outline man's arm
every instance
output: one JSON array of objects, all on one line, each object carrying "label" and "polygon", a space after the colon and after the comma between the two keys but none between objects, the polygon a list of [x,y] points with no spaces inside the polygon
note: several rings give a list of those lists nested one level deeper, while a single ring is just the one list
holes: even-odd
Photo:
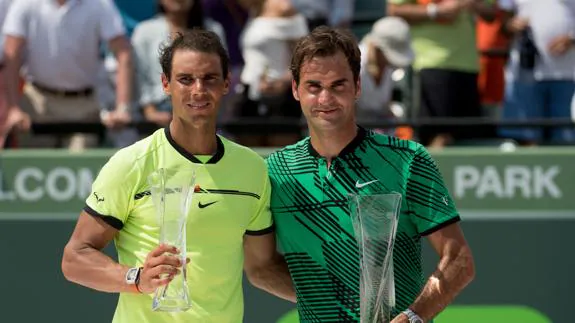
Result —
[{"label": "man's arm", "polygon": [[[440,260],[436,270],[430,277],[420,294],[409,308],[416,313],[426,322],[432,319],[448,306],[455,298],[473,279],[475,275],[475,270],[474,263],[471,251],[465,239],[459,224],[455,223],[447,226],[429,235],[428,239],[431,245],[440,256]],[[393,320],[392,323],[408,322],[407,317],[402,314]]]},{"label": "man's arm", "polygon": [[118,68],[116,78],[116,108],[121,109],[128,106],[131,102],[132,85],[133,75],[131,46],[129,40],[123,35],[112,38],[109,42],[109,48],[114,54],[118,64]]},{"label": "man's arm", "polygon": [[[118,263],[101,251],[114,237],[118,231],[101,218],[90,215],[86,211],[82,211],[70,240],[65,247],[61,267],[65,278],[70,281],[95,290],[112,293],[133,292],[151,293],[159,286],[168,284],[179,271],[177,268],[181,266],[180,260],[173,256],[164,255],[166,252],[177,254],[175,247],[161,246],[152,251],[145,261],[138,286],[130,285],[125,282],[125,275],[130,267]],[[170,275],[165,278],[159,278],[165,273]]]},{"label": "man's arm", "polygon": [[387,9],[388,15],[401,17],[411,24],[436,21],[449,22],[456,18],[462,8],[462,6],[460,2],[456,0],[447,0],[436,4],[432,3],[428,5],[405,3],[392,3],[392,1],[388,2]]},{"label": "man's arm", "polygon": [[18,105],[18,94],[19,74],[23,59],[23,51],[26,41],[24,37],[5,35],[3,52],[5,66],[4,70],[5,84],[5,92],[8,108],[12,108]]},{"label": "man's arm", "polygon": [[262,235],[245,235],[244,242],[244,257],[245,255],[244,269],[251,284],[257,287],[281,298],[296,303],[296,297],[295,290],[288,269],[287,264],[284,259],[277,251],[276,247],[275,232]]},{"label": "man's arm", "polygon": [[83,211],[82,211],[70,240],[65,247],[62,262],[62,270],[65,278],[72,282],[97,290],[105,292],[135,292],[124,280],[125,275],[129,267],[118,264],[111,258],[101,251],[114,237],[118,231],[98,217],[94,217]]},{"label": "man's arm", "polygon": [[17,36],[6,35],[3,49],[5,66],[4,71],[4,88],[0,88],[0,92],[3,91],[6,98],[5,110],[0,112],[0,136],[5,136],[14,127],[18,130],[27,131],[31,126],[31,121],[30,116],[20,109],[18,102],[19,98],[20,70],[22,63],[23,51],[25,44],[25,38]]}]

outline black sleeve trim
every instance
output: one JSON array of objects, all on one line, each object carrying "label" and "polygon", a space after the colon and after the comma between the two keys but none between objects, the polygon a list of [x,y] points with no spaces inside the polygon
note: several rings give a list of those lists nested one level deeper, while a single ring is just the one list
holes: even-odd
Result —
[{"label": "black sleeve trim", "polygon": [[254,231],[246,230],[245,233],[247,235],[255,236],[259,236],[271,233],[275,231],[275,226],[273,225],[269,227],[261,230]]},{"label": "black sleeve trim", "polygon": [[123,227],[123,223],[118,219],[112,216],[107,215],[103,215],[93,209],[89,206],[85,204],[84,211],[92,216],[101,218],[102,220],[114,228],[120,231]]},{"label": "black sleeve trim", "polygon": [[459,215],[439,224],[421,233],[420,232],[420,236],[426,236],[435,232],[447,226],[460,221],[461,219]]}]

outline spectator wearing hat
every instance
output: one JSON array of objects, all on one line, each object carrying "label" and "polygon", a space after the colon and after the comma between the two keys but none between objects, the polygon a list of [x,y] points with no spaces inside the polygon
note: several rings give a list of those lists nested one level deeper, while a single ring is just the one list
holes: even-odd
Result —
[{"label": "spectator wearing hat", "polygon": [[357,118],[359,122],[366,121],[376,121],[394,118],[390,105],[392,97],[393,86],[392,73],[399,68],[405,68],[412,64],[415,56],[411,44],[410,27],[403,19],[396,17],[384,17],[374,23],[371,30],[361,41],[359,45],[361,53],[361,89],[362,93],[357,103]]}]

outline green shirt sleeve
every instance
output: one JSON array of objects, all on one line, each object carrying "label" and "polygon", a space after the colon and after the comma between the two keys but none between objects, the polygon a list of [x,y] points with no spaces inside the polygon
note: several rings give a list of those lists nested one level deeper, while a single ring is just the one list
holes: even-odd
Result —
[{"label": "green shirt sleeve", "polygon": [[119,154],[115,154],[109,160],[101,169],[93,183],[91,193],[86,199],[85,211],[93,216],[101,217],[105,221],[116,229],[120,230],[127,219],[133,206],[134,199],[130,185],[134,166],[130,159],[124,158]]},{"label": "green shirt sleeve", "polygon": [[261,235],[269,233],[273,231],[273,222],[270,209],[271,187],[270,181],[267,170],[264,166],[264,174],[265,172],[263,189],[259,200],[257,209],[255,213],[252,217],[247,227],[246,234],[251,235]]},{"label": "green shirt sleeve", "polygon": [[419,145],[410,166],[406,192],[407,205],[411,220],[415,225],[419,234],[423,236],[430,234],[443,227],[460,220],[459,214],[435,161],[424,147]]}]

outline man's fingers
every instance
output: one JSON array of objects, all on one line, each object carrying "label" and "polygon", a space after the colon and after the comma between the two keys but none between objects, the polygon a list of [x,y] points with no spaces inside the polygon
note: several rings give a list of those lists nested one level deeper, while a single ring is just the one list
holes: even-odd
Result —
[{"label": "man's fingers", "polygon": [[173,267],[180,267],[182,264],[181,257],[180,257],[176,255],[167,254],[167,253],[157,257],[153,257],[149,258],[145,265],[149,268],[151,268],[162,265],[169,265]]},{"label": "man's fingers", "polygon": [[153,280],[153,279],[164,278],[167,276],[174,276],[178,274],[179,270],[175,267],[168,265],[160,265],[152,268],[148,270],[146,274]]},{"label": "man's fingers", "polygon": [[165,253],[178,254],[179,250],[174,246],[167,245],[165,244],[161,244],[149,253],[148,257],[157,257],[164,254]]},{"label": "man's fingers", "polygon": [[173,276],[169,276],[165,278],[156,278],[151,280],[151,285],[156,288],[162,286],[169,284],[173,279]]}]

